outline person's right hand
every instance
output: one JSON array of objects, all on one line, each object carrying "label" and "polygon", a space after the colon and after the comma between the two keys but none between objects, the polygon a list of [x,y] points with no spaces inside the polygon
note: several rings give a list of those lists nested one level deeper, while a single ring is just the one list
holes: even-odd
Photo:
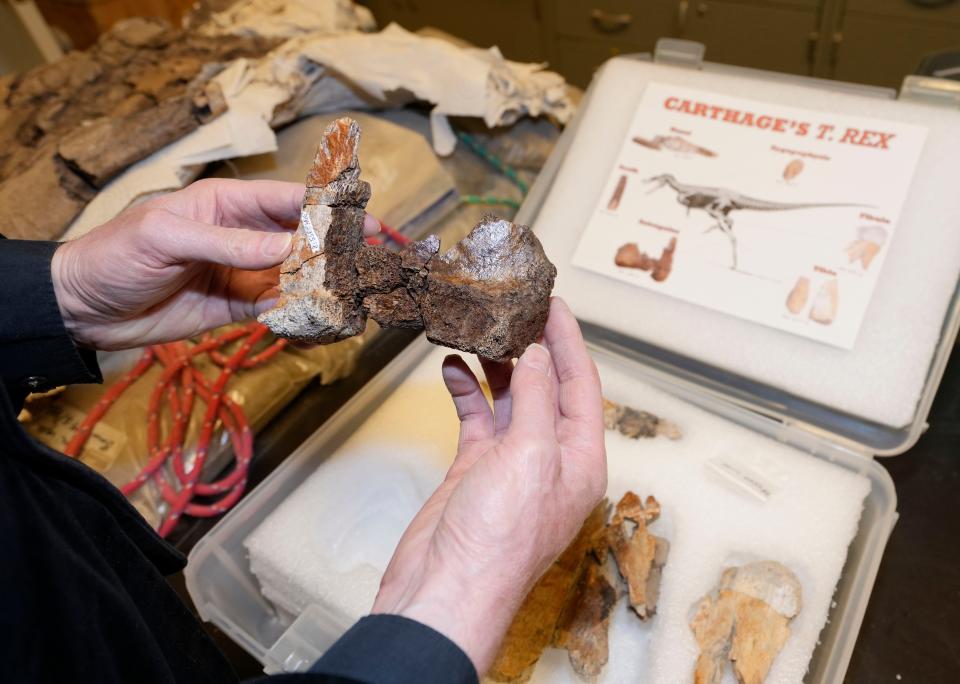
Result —
[{"label": "person's right hand", "polygon": [[553,299],[542,345],[530,345],[514,368],[509,364],[483,363],[494,401],[491,409],[477,379],[459,355],[446,358],[442,372],[461,421],[459,451],[444,481],[407,528],[384,576],[372,612],[398,614],[419,621],[446,635],[466,652],[482,676],[492,662],[510,622],[530,588],[575,535],[586,517],[606,491],[606,469],[601,389],[597,369],[588,354],[575,318],[562,300]]}]

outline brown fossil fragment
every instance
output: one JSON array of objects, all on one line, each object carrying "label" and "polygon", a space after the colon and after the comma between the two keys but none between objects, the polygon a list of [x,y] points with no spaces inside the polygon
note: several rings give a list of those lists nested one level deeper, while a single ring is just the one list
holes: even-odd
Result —
[{"label": "brown fossil fragment", "polygon": [[663,436],[673,440],[679,440],[682,435],[680,428],[675,424],[650,413],[604,399],[603,411],[605,427],[611,430],[616,430],[625,436],[634,439]]},{"label": "brown fossil fragment", "polygon": [[609,658],[608,635],[610,618],[619,596],[619,581],[607,550],[603,548],[600,561],[590,553],[587,558],[573,591],[558,622],[551,645],[568,651],[571,666],[580,677],[590,680],[600,675]]},{"label": "brown fossil fragment", "polygon": [[293,241],[292,251],[281,266],[279,299],[277,305],[260,316],[259,320],[281,337],[327,344],[359,334],[365,329],[366,315],[358,301],[358,284],[357,255],[361,248],[364,212],[370,193],[369,183],[359,180],[360,171],[357,156],[360,132],[359,125],[350,119],[340,118],[329,125],[319,146],[309,175],[301,212],[301,220]]},{"label": "brown fossil fragment", "polygon": [[647,533],[646,525],[658,518],[660,506],[652,496],[643,504],[635,493],[627,492],[618,504],[612,519],[607,523],[611,507],[605,498],[591,513],[576,538],[528,594],[506,635],[497,658],[488,675],[495,682],[525,682],[531,677],[543,650],[549,645],[567,650],[571,665],[579,676],[590,681],[601,673],[608,660],[608,633],[611,614],[621,595],[629,592],[632,602],[639,595],[639,609],[634,605],[637,615],[645,620],[654,614],[661,570],[666,560],[667,542]]},{"label": "brown fossil fragment", "polygon": [[760,561],[724,570],[718,587],[699,601],[690,626],[701,649],[694,673],[694,684],[719,684],[722,680],[727,661],[732,662],[737,681],[743,684],[762,684],[774,661],[790,634],[789,623],[801,610],[801,587],[795,575],[786,567],[776,561]]},{"label": "brown fossil fragment", "polygon": [[662,570],[669,551],[669,543],[664,539],[651,534],[646,526],[660,517],[660,503],[653,497],[649,495],[644,503],[634,492],[627,492],[617,504],[608,531],[608,543],[621,575],[627,584],[630,604],[641,620],[647,620],[655,613]]},{"label": "brown fossil fragment", "polygon": [[225,109],[225,101],[210,81],[225,62],[238,57],[262,57],[277,41],[233,36],[198,38],[159,19],[133,18],[116,22],[88,51],[68,53],[61,59],[5,81],[0,97],[0,214],[16,220],[16,229],[6,229],[22,238],[44,239],[57,238],[94,195],[97,188],[132,164],[196,128]]},{"label": "brown fossil fragment", "polygon": [[119,117],[105,117],[88,126],[77,128],[61,140],[58,150],[59,155],[71,168],[98,188],[132,164],[160,148],[184,136],[223,112],[226,106],[216,84],[210,83],[199,93],[170,98],[157,105]]},{"label": "brown fossil fragment", "polygon": [[488,216],[466,237],[442,255],[435,235],[409,245],[398,254],[362,243],[363,213],[371,188],[359,178],[357,155],[360,133],[357,123],[344,117],[328,127],[307,181],[308,188],[292,252],[281,268],[280,297],[277,306],[259,317],[278,336],[319,343],[333,342],[362,332],[368,314],[383,326],[423,328],[429,341],[499,361],[517,357],[543,333],[556,271],[530,229]]},{"label": "brown fossil fragment", "polygon": [[583,568],[588,561],[588,554],[593,546],[597,535],[602,534],[609,510],[609,503],[604,499],[591,513],[582,526],[576,538],[548,569],[528,594],[507,631],[499,652],[487,675],[491,680],[499,682],[525,682],[529,680],[544,649],[550,645],[560,617]]}]

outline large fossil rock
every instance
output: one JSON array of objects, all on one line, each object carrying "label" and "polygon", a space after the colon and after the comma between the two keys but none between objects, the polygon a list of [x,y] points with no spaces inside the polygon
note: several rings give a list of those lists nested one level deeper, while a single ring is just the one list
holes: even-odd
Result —
[{"label": "large fossil rock", "polygon": [[761,561],[724,570],[718,588],[699,602],[690,626],[700,647],[694,678],[695,684],[719,684],[722,680],[727,661],[731,661],[739,684],[762,684],[771,666],[790,634],[788,624],[801,610],[801,587],[795,575],[786,567],[776,561]]},{"label": "large fossil rock", "polygon": [[430,341],[499,361],[516,357],[543,333],[556,269],[529,228],[491,217],[486,218],[463,240],[442,255],[435,235],[411,244],[398,253],[364,243],[362,235],[364,211],[371,187],[359,179],[358,148],[361,130],[355,121],[342,117],[327,127],[307,181],[307,190],[291,254],[281,267],[280,297],[276,306],[259,317],[278,336],[323,344],[361,333],[368,315],[385,327],[423,328]]},{"label": "large fossil rock", "polygon": [[262,57],[277,41],[248,36],[200,36],[172,27],[161,19],[133,18],[118,22],[86,52],[71,52],[54,63],[42,65],[9,80],[0,90],[0,214],[6,218],[3,231],[8,237],[32,239],[56,239],[97,192],[113,177],[155,151],[180,138],[223,112],[227,106],[216,84],[210,81],[223,63],[238,57]]}]

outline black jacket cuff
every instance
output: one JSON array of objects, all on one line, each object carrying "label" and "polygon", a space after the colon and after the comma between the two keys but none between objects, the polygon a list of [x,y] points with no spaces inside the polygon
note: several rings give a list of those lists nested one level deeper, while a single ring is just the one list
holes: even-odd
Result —
[{"label": "black jacket cuff", "polygon": [[45,391],[59,385],[103,381],[94,351],[78,349],[66,331],[56,299],[51,276],[51,259],[60,243],[53,242],[17,240],[0,240],[0,373],[3,383],[20,392]]},{"label": "black jacket cuff", "polygon": [[397,615],[380,614],[364,617],[349,630],[316,662],[310,672],[342,680],[368,684],[411,684],[415,683],[478,684],[478,675],[467,655],[451,640],[426,625]]}]

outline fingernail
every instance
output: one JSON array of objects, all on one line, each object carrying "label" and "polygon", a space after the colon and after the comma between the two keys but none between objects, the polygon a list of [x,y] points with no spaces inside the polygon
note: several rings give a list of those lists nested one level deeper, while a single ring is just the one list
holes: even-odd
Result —
[{"label": "fingernail", "polygon": [[283,232],[272,234],[263,240],[262,247],[263,254],[269,258],[279,260],[286,257],[289,254],[292,242],[292,233]]},{"label": "fingernail", "polygon": [[549,374],[549,370],[551,363],[550,353],[545,347],[537,343],[533,343],[528,346],[521,357],[518,363],[522,363],[533,369],[545,374]]}]

